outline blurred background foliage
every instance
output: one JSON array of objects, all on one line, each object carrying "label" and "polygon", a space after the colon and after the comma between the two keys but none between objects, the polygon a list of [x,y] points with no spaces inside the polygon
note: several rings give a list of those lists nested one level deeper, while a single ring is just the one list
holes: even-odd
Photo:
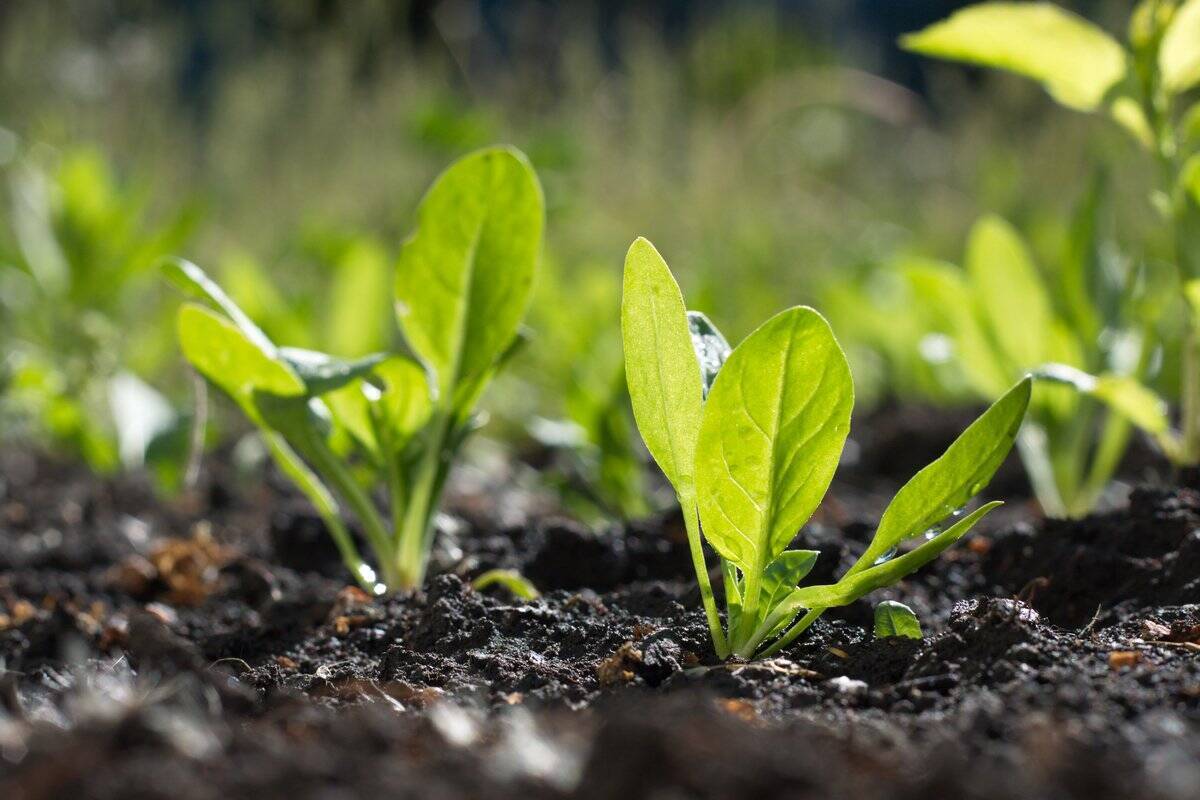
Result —
[{"label": "blurred background foliage", "polygon": [[[925,259],[960,260],[971,225],[985,213],[998,214],[1019,230],[1048,279],[1070,256],[1072,218],[1102,164],[1108,193],[1099,224],[1106,245],[1130,261],[1153,260],[1164,251],[1147,202],[1148,172],[1116,125],[1055,109],[1042,90],[1017,78],[915,59],[896,48],[895,36],[939,19],[963,3],[940,0],[613,1],[453,0],[410,2],[307,0],[8,0],[0,5],[0,295],[4,436],[43,437],[108,470],[165,454],[161,475],[172,483],[193,400],[168,322],[176,301],[149,267],[164,253],[180,254],[212,270],[276,341],[354,356],[385,345],[391,335],[390,268],[424,187],[454,157],[490,142],[511,142],[529,154],[545,187],[548,213],[546,258],[529,324],[537,337],[485,400],[493,419],[487,433],[542,470],[580,513],[639,515],[653,503],[625,400],[618,328],[620,272],[624,250],[637,234],[653,238],[692,298],[736,342],[754,322],[789,304],[811,303],[828,315],[851,357],[862,408],[892,400],[948,404],[979,403],[946,357],[935,324],[906,294],[905,272]],[[1126,2],[1064,3],[1118,34],[1126,21]]]}]

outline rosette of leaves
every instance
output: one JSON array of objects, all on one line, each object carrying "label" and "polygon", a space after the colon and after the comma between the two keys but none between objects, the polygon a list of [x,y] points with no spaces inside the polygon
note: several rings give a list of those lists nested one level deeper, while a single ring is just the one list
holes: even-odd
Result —
[{"label": "rosette of leaves", "polygon": [[[197,371],[232,399],[258,429],[278,466],[310,500],[323,519],[349,569],[363,586],[375,591],[420,586],[426,571],[439,497],[456,453],[479,422],[474,410],[485,388],[522,340],[521,328],[541,250],[545,208],[540,185],[524,155],[502,146],[470,154],[449,167],[431,186],[418,208],[417,230],[401,249],[393,282],[398,327],[393,350],[348,360],[317,351],[277,346],[200,268],[181,260],[166,265],[167,276],[193,299],[178,311],[178,332],[182,351]],[[374,567],[361,557],[341,515],[344,507],[355,517],[374,555]],[[385,487],[387,507],[376,505],[374,487]]]},{"label": "rosette of leaves", "polygon": [[[773,655],[800,635],[826,608],[848,604],[874,590],[892,584],[937,557],[999,503],[992,502],[962,516],[959,510],[984,488],[1011,449],[1030,398],[1030,379],[1022,379],[963,433],[940,458],[921,471],[900,490],[886,510],[872,540],[857,562],[835,584],[800,586],[819,554],[789,546],[821,502],[833,477],[849,430],[854,398],[850,369],[825,318],[809,307],[792,307],[770,318],[732,350],[709,320],[687,312],[680,289],[664,260],[646,239],[636,240],[625,260],[622,321],[628,384],[637,425],[650,452],[675,490],[682,510],[709,628],[718,656],[747,659]],[[719,557],[725,597],[724,627],[716,604],[702,543],[706,541]],[[901,555],[897,550],[908,540],[917,546]]]}]

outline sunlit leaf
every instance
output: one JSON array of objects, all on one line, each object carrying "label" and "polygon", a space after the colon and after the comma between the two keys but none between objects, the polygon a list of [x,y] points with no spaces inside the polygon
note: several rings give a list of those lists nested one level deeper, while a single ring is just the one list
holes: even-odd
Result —
[{"label": "sunlit leaf", "polygon": [[1047,340],[1051,333],[1053,312],[1046,286],[1019,234],[1008,223],[996,216],[985,216],[973,226],[967,245],[966,269],[992,334],[1016,370],[1027,370],[1047,360]]},{"label": "sunlit leaf", "polygon": [[536,600],[540,595],[534,584],[515,570],[501,569],[495,569],[484,572],[474,579],[471,585],[477,592],[494,585],[501,585],[515,596],[524,600]]},{"label": "sunlit leaf", "polygon": [[1018,383],[969,426],[940,457],[921,470],[899,490],[883,514],[878,528],[867,550],[859,560],[859,564],[872,564],[906,539],[925,533],[941,533],[935,526],[945,522],[986,486],[1012,449],[1029,403],[1032,381],[1027,378]]},{"label": "sunlit leaf", "polygon": [[1142,429],[1151,434],[1162,434],[1167,432],[1170,426],[1167,403],[1153,391],[1132,377],[1109,374],[1092,375],[1071,366],[1062,364],[1046,364],[1033,373],[1038,379],[1067,385],[1084,395],[1098,399]]},{"label": "sunlit leaf", "polygon": [[785,548],[819,504],[830,483],[848,433],[854,390],[846,359],[825,320],[810,308],[798,307],[780,313],[763,324],[735,349],[722,368],[703,408],[696,460],[697,493],[703,530],[711,546],[754,578]]},{"label": "sunlit leaf", "polygon": [[1125,75],[1126,55],[1119,43],[1101,29],[1071,12],[1048,3],[1021,3],[995,2],[970,6],[923,30],[903,37],[900,42],[907,49],[927,55],[1007,70],[1039,81],[1054,98],[1064,105],[1081,110],[1092,110],[1099,106],[1109,89]]},{"label": "sunlit leaf", "polygon": [[894,601],[882,601],[875,606],[874,619],[874,634],[876,638],[898,637],[918,640],[922,638],[922,632],[919,620],[914,612],[907,605]]},{"label": "sunlit leaf", "polygon": [[701,376],[682,294],[666,263],[650,242],[639,237],[630,248],[625,261],[621,315],[627,382],[635,420],[647,448],[677,492],[685,496],[693,493],[695,452],[700,423],[703,392]]},{"label": "sunlit leaf", "polygon": [[1169,26],[1163,36],[1159,49],[1159,67],[1164,87],[1170,92],[1180,93],[1200,83],[1200,0],[1186,0],[1175,12]]},{"label": "sunlit leaf", "polygon": [[397,315],[407,341],[436,374],[439,396],[450,402],[458,385],[466,385],[494,368],[497,358],[511,345],[527,309],[535,269],[540,256],[544,211],[540,185],[525,157],[511,148],[493,148],[473,153],[456,162],[439,177],[420,203],[417,231],[402,249],[397,266],[395,285]]}]

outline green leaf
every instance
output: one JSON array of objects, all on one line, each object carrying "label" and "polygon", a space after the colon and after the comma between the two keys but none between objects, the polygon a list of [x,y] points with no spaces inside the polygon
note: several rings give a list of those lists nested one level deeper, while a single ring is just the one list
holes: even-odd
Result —
[{"label": "green leaf", "polygon": [[[385,411],[391,430],[405,439],[417,432],[429,419],[433,409],[434,401],[428,381],[429,376],[423,367],[410,359],[393,356],[375,367],[374,372],[383,383],[384,388],[378,402]],[[369,387],[366,392],[371,395]]]},{"label": "green leaf", "polygon": [[765,618],[776,605],[787,597],[811,571],[819,555],[819,551],[807,550],[785,550],[770,563],[764,570],[761,591],[763,601],[759,608],[759,619]]},{"label": "green leaf", "polygon": [[237,327],[249,341],[265,354],[274,357],[276,347],[265,334],[224,291],[221,287],[200,268],[187,260],[171,258],[162,262],[162,270],[166,278],[187,295],[223,312]]},{"label": "green leaf", "polygon": [[731,352],[731,348],[726,339],[716,327],[703,313],[695,311],[687,311],[688,324],[697,360],[701,369],[703,397],[706,398],[721,368]]},{"label": "green leaf", "polygon": [[304,383],[308,394],[314,396],[321,395],[339,388],[367,375],[387,358],[387,354],[378,353],[352,360],[346,360],[321,352],[298,348],[285,347],[278,350],[278,355]]},{"label": "green leaf", "polygon": [[474,579],[471,584],[473,589],[480,591],[492,585],[501,585],[518,598],[525,600],[534,600],[541,596],[534,584],[515,570],[503,569],[493,569],[483,573]]},{"label": "green leaf", "polygon": [[939,458],[921,470],[899,490],[885,511],[873,539],[858,564],[871,565],[906,539],[929,531],[950,517],[985,487],[1007,456],[1013,446],[1030,400],[1032,380],[1026,378],[1019,382],[968,427]]},{"label": "green leaf", "polygon": [[1037,379],[1071,386],[1081,394],[1096,398],[1140,428],[1153,435],[1167,434],[1170,426],[1167,403],[1153,391],[1132,377],[1110,374],[1092,375],[1065,364],[1047,364],[1035,371],[1034,375]]},{"label": "green leaf", "polygon": [[1126,55],[1121,45],[1104,31],[1077,15],[1047,3],[1008,3],[996,2],[970,6],[919,32],[903,36],[900,43],[907,49],[927,55],[1002,69],[1039,81],[1056,100],[1066,106],[1086,111],[1098,108],[1110,88],[1123,78],[1126,71]]},{"label": "green leaf", "polygon": [[922,636],[921,626],[918,617],[907,605],[894,601],[882,601],[875,607],[874,620],[874,634],[876,638],[899,637],[920,640]]},{"label": "green leaf", "polygon": [[703,395],[702,380],[682,294],[665,261],[649,241],[639,237],[628,250],[624,268],[621,320],[627,382],[635,421],[649,452],[679,494],[688,497],[694,493],[694,466]]},{"label": "green leaf", "polygon": [[980,219],[972,229],[967,246],[966,267],[983,313],[996,340],[1018,374],[1039,364],[1046,360],[1046,345],[1054,318],[1046,286],[1021,238],[1014,228],[999,217],[989,215]]},{"label": "green leaf", "polygon": [[959,540],[981,519],[1002,503],[997,500],[986,504],[965,517],[942,533],[906,554],[893,558],[878,565],[846,576],[834,584],[808,586],[794,591],[777,609],[776,614],[789,613],[796,608],[829,608],[847,605],[877,589],[892,585],[936,558],[945,550]]},{"label": "green leaf", "polygon": [[1200,206],[1200,153],[1190,156],[1180,169],[1179,182],[1180,190],[1187,195],[1193,205]]},{"label": "green leaf", "polygon": [[834,474],[848,432],[853,399],[853,385],[846,359],[825,319],[809,307],[795,307],[768,320],[735,349],[720,372],[703,408],[696,458],[696,481],[703,532],[716,551],[739,566],[753,580],[762,574],[765,566],[781,553],[820,503]]},{"label": "green leaf", "polygon": [[1162,38],[1158,53],[1158,62],[1164,88],[1173,93],[1180,93],[1200,83],[1200,0],[1188,0],[1175,11],[1170,24]]},{"label": "green leaf", "polygon": [[201,374],[232,397],[253,420],[261,422],[252,397],[257,390],[281,396],[296,396],[305,394],[304,383],[287,365],[276,360],[256,343],[238,326],[225,317],[203,306],[188,302],[180,309],[177,322],[179,341],[184,355]]},{"label": "green leaf", "polygon": [[544,206],[540,185],[525,157],[513,148],[491,148],[468,155],[455,163],[436,180],[419,206],[417,231],[400,252],[395,283],[398,318],[407,342],[436,375],[440,402],[459,405],[455,387],[467,386],[493,368],[499,356],[511,345],[525,314],[542,241]]}]

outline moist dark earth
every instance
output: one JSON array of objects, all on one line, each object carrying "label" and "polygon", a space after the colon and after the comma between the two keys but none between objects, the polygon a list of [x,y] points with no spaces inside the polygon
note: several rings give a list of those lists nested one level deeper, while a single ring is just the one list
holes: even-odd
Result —
[{"label": "moist dark earth", "polygon": [[[754,664],[720,664],[712,657],[680,521],[675,515],[593,529],[554,514],[554,503],[536,493],[473,481],[448,497],[431,578],[422,592],[374,598],[352,587],[318,521],[281,482],[239,474],[224,457],[211,458],[200,488],[181,498],[162,500],[139,478],[102,480],[12,445],[0,453],[0,798],[539,798],[696,797],[931,798],[1192,798],[1200,796],[1200,492],[1143,475],[1116,508],[1076,522],[1046,522],[1037,516],[1015,464],[1006,465],[988,494],[1011,502],[948,555],[873,600],[896,598],[918,611],[925,629],[922,641],[873,638],[868,602],[830,612],[778,659]],[[795,544],[822,552],[810,580],[830,581],[860,553],[890,492],[954,436],[943,421],[905,411],[862,428],[858,455]],[[542,598],[521,602],[501,588],[476,593],[469,579],[492,566],[518,569],[542,590]]]}]

